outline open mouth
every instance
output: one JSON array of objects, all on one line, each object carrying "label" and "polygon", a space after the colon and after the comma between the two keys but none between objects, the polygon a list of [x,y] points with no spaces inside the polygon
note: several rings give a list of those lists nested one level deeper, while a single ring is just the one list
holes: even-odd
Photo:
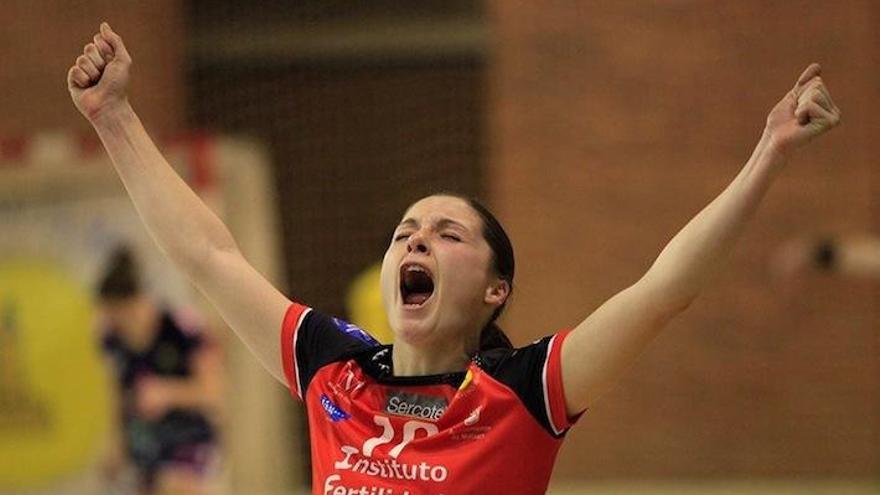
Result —
[{"label": "open mouth", "polygon": [[414,264],[405,264],[401,267],[400,280],[400,288],[403,304],[409,307],[417,307],[421,306],[432,296],[434,289],[434,283],[431,274],[424,267]]}]

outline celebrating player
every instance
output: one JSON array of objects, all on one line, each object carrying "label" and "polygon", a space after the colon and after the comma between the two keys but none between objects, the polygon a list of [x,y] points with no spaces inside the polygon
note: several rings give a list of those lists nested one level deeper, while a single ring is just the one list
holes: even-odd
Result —
[{"label": "celebrating player", "polygon": [[798,149],[839,123],[840,114],[822,80],[818,64],[811,64],[769,114],[761,139],[747,163],[731,184],[676,235],[641,279],[607,301],[574,329],[557,333],[515,350],[494,323],[513,289],[514,267],[513,249],[498,221],[477,202],[446,194],[429,196],[408,207],[395,231],[382,264],[381,286],[385,307],[395,337],[394,346],[380,346],[359,328],[288,299],[266,281],[245,259],[227,229],[173,171],[149,138],[126,97],[131,58],[120,37],[105,23],[67,74],[73,102],[97,131],[149,232],[173,263],[201,289],[264,366],[307,405],[313,458],[313,493],[391,495],[426,493],[544,493],[548,484],[553,462],[564,435],[585,409],[592,406],[650,341],[696,298],[711,277],[720,269],[772,181]]}]

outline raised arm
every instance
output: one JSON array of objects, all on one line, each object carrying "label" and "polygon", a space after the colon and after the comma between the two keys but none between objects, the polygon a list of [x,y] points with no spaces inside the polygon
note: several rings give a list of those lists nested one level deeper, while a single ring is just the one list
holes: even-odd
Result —
[{"label": "raised arm", "polygon": [[224,319],[252,351],[271,374],[284,383],[278,337],[283,317],[289,301],[246,261],[227,228],[173,170],[152,141],[129,103],[126,95],[131,65],[131,58],[121,38],[104,22],[100,29],[67,73],[68,88],[75,105],[94,127],[105,147],[147,230],[163,252],[210,300]]},{"label": "raised arm", "polygon": [[678,314],[687,308],[713,276],[717,274],[730,256],[733,247],[773,180],[784,167],[792,152],[839,123],[840,115],[821,79],[819,64],[812,64],[802,74],[795,85],[770,112],[763,134],[751,157],[730,185],[695,217],[673,238],[641,279],[606,302],[577,327],[564,342],[562,353],[562,373],[568,413],[573,415],[592,405],[613,383],[655,336]]}]

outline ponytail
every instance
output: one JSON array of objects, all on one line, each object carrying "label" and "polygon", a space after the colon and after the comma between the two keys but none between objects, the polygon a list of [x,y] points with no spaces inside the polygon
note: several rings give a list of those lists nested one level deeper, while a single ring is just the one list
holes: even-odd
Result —
[{"label": "ponytail", "polygon": [[479,351],[486,351],[497,348],[508,349],[514,348],[511,342],[504,332],[493,320],[482,329],[480,336]]}]

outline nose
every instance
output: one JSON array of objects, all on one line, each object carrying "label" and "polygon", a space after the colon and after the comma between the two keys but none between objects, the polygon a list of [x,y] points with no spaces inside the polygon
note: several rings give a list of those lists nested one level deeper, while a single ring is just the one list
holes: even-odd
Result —
[{"label": "nose", "polygon": [[408,253],[417,252],[423,254],[429,254],[430,250],[427,242],[421,230],[410,235],[407,240],[406,247]]}]

